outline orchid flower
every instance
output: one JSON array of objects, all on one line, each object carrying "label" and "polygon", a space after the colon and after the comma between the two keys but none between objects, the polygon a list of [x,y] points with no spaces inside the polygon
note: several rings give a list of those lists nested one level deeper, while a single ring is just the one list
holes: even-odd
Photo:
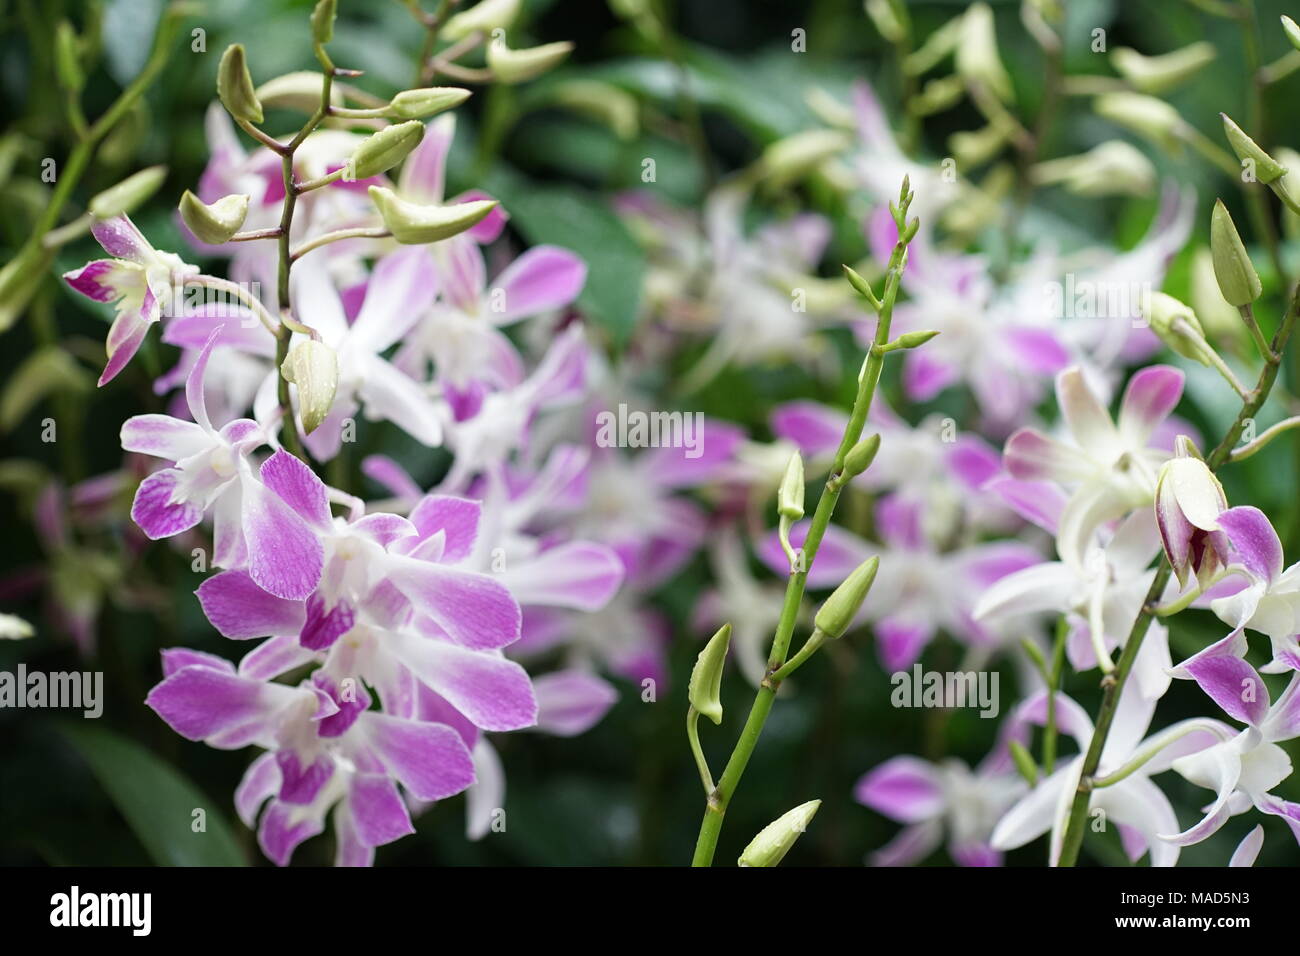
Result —
[{"label": "orchid flower", "polygon": [[1219,830],[1230,817],[1243,812],[1253,805],[1262,812],[1284,818],[1300,843],[1300,804],[1288,802],[1269,792],[1293,773],[1291,760],[1279,743],[1300,737],[1300,674],[1295,674],[1277,702],[1273,702],[1260,674],[1242,658],[1247,649],[1244,632],[1239,628],[1225,638],[1201,651],[1172,671],[1173,676],[1192,679],[1233,719],[1246,724],[1247,728],[1198,753],[1185,756],[1171,764],[1174,770],[1192,783],[1217,792],[1203,819],[1182,833],[1167,829],[1163,838],[1179,846],[1197,844]]},{"label": "orchid flower", "polygon": [[185,387],[192,422],[155,414],[134,416],[122,425],[121,436],[122,449],[169,460],[174,464],[147,476],[137,490],[131,512],[133,519],[151,540],[170,537],[194,527],[211,510],[214,527],[213,564],[226,568],[245,567],[260,587],[281,598],[301,598],[312,592],[320,578],[323,557],[320,542],[292,509],[256,475],[248,454],[266,442],[266,435],[255,421],[239,418],[217,429],[208,417],[203,391],[206,368],[220,332],[214,332],[191,370]]},{"label": "orchid flower", "polygon": [[1158,467],[1170,456],[1168,451],[1150,446],[1154,432],[1176,406],[1182,394],[1184,374],[1176,368],[1153,365],[1134,374],[1125,391],[1116,424],[1076,367],[1065,370],[1055,379],[1058,402],[1074,442],[1069,444],[1029,427],[1017,430],[1007,441],[1004,452],[1005,467],[1013,478],[1028,481],[1053,481],[1073,491],[1059,519],[1057,550],[1064,562],[1081,565],[1093,534],[1100,525],[1153,501]]},{"label": "orchid flower", "polygon": [[[1180,851],[1163,837],[1178,822],[1168,798],[1150,778],[1175,766],[1179,759],[1214,746],[1231,735],[1231,730],[1220,722],[1199,718],[1185,720],[1145,738],[1157,699],[1141,694],[1136,683],[1125,686],[1099,765],[1098,778],[1113,774],[1120,778],[1108,786],[1093,787],[1090,798],[1090,813],[1103,812],[1106,823],[1117,825],[1124,851],[1133,862],[1149,851],[1151,866],[1174,866]],[[1083,760],[1094,731],[1090,718],[1073,700],[1058,692],[1055,710],[1057,728],[1075,740],[1079,753],[1045,777],[1004,815],[993,831],[991,843],[998,850],[1013,850],[1050,831],[1049,864],[1055,866],[1060,856],[1066,820],[1078,786]],[[1046,719],[1046,694],[1039,694],[1022,704],[1017,717],[1042,726]],[[1162,626],[1154,622],[1140,653],[1146,654],[1150,645],[1164,645],[1163,655],[1167,657],[1167,634]]]},{"label": "orchid flower", "polygon": [[176,289],[188,278],[199,274],[198,267],[186,264],[175,254],[156,250],[126,215],[98,221],[92,227],[92,234],[112,259],[94,260],[81,268],[64,274],[64,278],[72,288],[95,301],[115,303],[116,314],[106,341],[108,361],[97,383],[101,386],[114,378],[138,351],[150,326],[159,321],[162,315],[173,307]]}]

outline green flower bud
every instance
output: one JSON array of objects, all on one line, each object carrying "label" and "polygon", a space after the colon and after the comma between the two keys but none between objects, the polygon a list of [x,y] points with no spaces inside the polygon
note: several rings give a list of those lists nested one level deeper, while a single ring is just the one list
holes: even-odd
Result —
[{"label": "green flower bud", "polygon": [[453,87],[430,87],[402,91],[392,98],[387,109],[389,115],[399,119],[414,120],[427,118],[443,111],[457,107],[469,98],[470,90]]},{"label": "green flower bud", "polygon": [[349,177],[356,180],[363,180],[383,173],[400,163],[423,140],[425,125],[416,119],[388,127],[373,134],[361,143],[354,152],[349,162]]},{"label": "green flower bud", "polygon": [[690,677],[688,687],[688,701],[696,711],[709,719],[717,726],[721,723],[723,712],[720,697],[721,682],[732,630],[731,623],[722,626],[707,643],[698,656]]},{"label": "green flower bud", "polygon": [[1126,79],[1137,89],[1145,93],[1159,94],[1178,86],[1216,58],[1216,50],[1210,42],[1200,41],[1169,53],[1157,56],[1145,56],[1130,48],[1122,47],[1115,49],[1111,55],[1111,61],[1117,72]]},{"label": "green flower bud", "polygon": [[797,181],[851,145],[852,139],[846,132],[821,129],[796,133],[771,143],[763,152],[760,162],[760,167],[769,184],[775,188]]},{"label": "green flower bud", "polygon": [[635,138],[640,126],[638,102],[633,95],[611,84],[593,80],[573,80],[562,83],[550,91],[551,98],[556,105],[593,118],[606,124],[619,140],[628,141]]},{"label": "green flower bud", "polygon": [[1059,184],[1071,192],[1085,197],[1099,197],[1119,195],[1145,196],[1151,193],[1155,184],[1156,172],[1150,160],[1137,148],[1122,140],[1109,140],[1082,154],[1045,161],[1034,166],[1031,172],[1034,182],[1043,185]]},{"label": "green flower bud", "polygon": [[1208,367],[1212,364],[1206,354],[1208,347],[1201,324],[1192,309],[1172,296],[1161,292],[1152,292],[1145,296],[1141,308],[1141,313],[1147,320],[1152,331],[1174,352]]},{"label": "green flower bud", "polygon": [[879,449],[881,441],[880,433],[871,435],[855,444],[846,455],[842,474],[845,480],[849,480],[866,471],[870,466]]},{"label": "green flower bud", "polygon": [[949,137],[949,148],[959,167],[965,169],[981,166],[995,156],[1008,142],[1011,128],[1003,121],[994,121],[977,130],[956,132]]},{"label": "green flower bud", "polygon": [[813,800],[789,811],[764,828],[745,849],[738,860],[738,865],[744,867],[772,867],[779,864],[816,814],[820,806],[821,800]]},{"label": "green flower bud", "polygon": [[34,636],[35,632],[31,624],[20,617],[5,613],[0,613],[0,640],[19,640],[28,639]]},{"label": "green flower bud", "polygon": [[1293,19],[1287,16],[1283,15],[1281,19],[1282,26],[1287,39],[1296,50],[1300,50],[1300,28]]},{"label": "green flower bud", "polygon": [[1009,742],[1009,749],[1015,766],[1027,783],[1032,787],[1037,786],[1038,774],[1038,769],[1032,757],[1022,743],[1012,738]]},{"label": "green flower bud", "polygon": [[1225,113],[1221,113],[1226,137],[1231,147],[1241,161],[1253,163],[1255,177],[1258,182],[1266,185],[1286,174],[1287,169],[1263,150]]},{"label": "green flower bud", "polygon": [[312,31],[313,43],[322,46],[331,42],[333,38],[334,23],[337,15],[337,0],[319,0],[314,9],[310,19]]},{"label": "green flower bud", "polygon": [[183,221],[193,234],[203,242],[214,245],[225,243],[241,229],[247,215],[250,199],[248,195],[233,194],[224,197],[209,205],[201,202],[195,194],[186,189],[179,203],[179,210]]},{"label": "green flower bud", "polygon": [[167,171],[165,166],[158,165],[144,169],[91,198],[88,208],[93,217],[100,219],[107,219],[130,212],[151,197],[160,187],[165,179]]},{"label": "green flower bud", "polygon": [[1176,109],[1164,101],[1144,94],[1128,92],[1103,93],[1094,100],[1093,108],[1097,114],[1139,134],[1168,149],[1176,149],[1179,145],[1178,134],[1185,124]]},{"label": "green flower bud", "polygon": [[441,32],[443,38],[450,41],[459,40],[477,31],[489,33],[495,29],[509,27],[518,15],[521,5],[521,0],[484,0],[471,8],[459,13],[447,20]]},{"label": "green flower bud", "polygon": [[783,518],[797,520],[803,517],[805,491],[804,468],[800,453],[796,450],[789,461],[778,492],[778,514]]},{"label": "green flower bud", "polygon": [[83,89],[86,79],[81,63],[77,33],[68,20],[61,20],[56,27],[54,50],[56,72],[60,85],[65,89],[76,93]]},{"label": "green flower bud", "polygon": [[298,344],[290,351],[281,367],[281,372],[285,380],[297,386],[299,412],[305,432],[310,435],[328,415],[333,404],[338,380],[338,360],[334,350],[322,342],[309,339]]},{"label": "green flower bud", "polygon": [[511,49],[502,40],[489,44],[485,61],[497,81],[507,84],[516,84],[530,80],[558,66],[573,50],[574,44],[567,41],[554,42],[531,48]]},{"label": "green flower bud", "polygon": [[[308,114],[313,114],[320,105],[322,88],[320,72],[308,71],[295,71],[272,78],[256,88],[255,95],[263,108],[285,108]],[[345,103],[339,83],[331,85],[331,106],[341,106]]]},{"label": "green flower bud", "polygon": [[882,37],[890,43],[896,45],[907,39],[910,29],[906,19],[906,11],[902,4],[891,0],[865,0],[865,11]]},{"label": "green flower bud", "polygon": [[1224,299],[1216,277],[1211,250],[1205,246],[1199,246],[1194,253],[1190,264],[1189,281],[1190,304],[1208,338],[1216,344],[1224,344],[1239,352],[1245,347],[1248,337],[1247,330],[1239,310]]},{"label": "green flower bud", "polygon": [[443,240],[467,230],[483,219],[499,204],[495,201],[482,200],[444,205],[420,206],[401,199],[391,189],[372,185],[368,192],[376,205],[385,225],[400,244],[423,244]]},{"label": "green flower bud", "polygon": [[879,557],[872,556],[856,568],[843,583],[839,585],[818,611],[814,620],[815,628],[825,633],[828,638],[837,639],[845,633],[860,609],[875,579],[879,564]]},{"label": "green flower bud", "polygon": [[956,65],[958,73],[969,80],[976,81],[1004,102],[1009,102],[1015,97],[1010,77],[1001,61],[997,47],[994,15],[987,3],[979,2],[968,7],[962,19],[961,37],[956,49]]},{"label": "green flower bud", "polygon": [[223,54],[218,68],[217,89],[220,100],[234,118],[252,123],[261,123],[264,118],[261,104],[257,98],[252,79],[247,66],[244,47],[240,44],[232,44]]},{"label": "green flower bud", "polygon": [[1221,200],[1216,200],[1211,219],[1211,250],[1214,272],[1224,299],[1231,305],[1239,307],[1254,302],[1262,292],[1261,283],[1230,215]]}]

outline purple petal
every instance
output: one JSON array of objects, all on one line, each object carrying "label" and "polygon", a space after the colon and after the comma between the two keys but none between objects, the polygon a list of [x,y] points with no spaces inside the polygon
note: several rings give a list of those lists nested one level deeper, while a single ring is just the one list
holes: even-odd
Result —
[{"label": "purple petal", "polygon": [[537,705],[527,673],[517,664],[495,654],[472,650],[442,641],[392,632],[389,636],[395,651],[420,681],[442,696],[477,726],[485,730],[503,731],[533,726],[537,719]]},{"label": "purple petal", "polygon": [[812,401],[799,400],[780,405],[773,412],[770,420],[773,433],[778,437],[793,442],[807,457],[835,451],[842,439],[847,418],[842,412]]},{"label": "purple petal", "polygon": [[855,786],[854,795],[857,801],[898,822],[910,824],[933,818],[944,811],[945,801],[937,772],[933,765],[914,757],[902,756],[890,759],[861,778]]},{"label": "purple petal", "polygon": [[257,680],[271,680],[317,659],[316,654],[300,646],[296,632],[269,638],[249,651],[239,662],[238,672],[241,677]]},{"label": "purple petal", "polygon": [[904,360],[902,377],[904,390],[910,400],[918,402],[929,401],[960,379],[960,369],[956,364],[930,354],[924,348],[906,352]]},{"label": "purple petal", "polygon": [[1156,429],[1170,414],[1181,399],[1185,377],[1182,371],[1174,367],[1159,365],[1141,369],[1130,379],[1121,402],[1119,417],[1119,427],[1127,442],[1136,447],[1145,447]]},{"label": "purple petal", "polygon": [[383,774],[359,772],[353,775],[349,787],[347,799],[354,820],[357,839],[366,846],[378,846],[397,840],[414,832],[407,809],[391,779]]},{"label": "purple petal", "polygon": [[286,866],[298,845],[323,831],[323,819],[312,815],[302,816],[300,809],[278,801],[273,801],[262,817],[258,832],[258,843],[264,854],[278,866]]},{"label": "purple petal", "polygon": [[202,427],[194,423],[158,414],[136,415],[123,423],[120,435],[120,443],[124,451],[140,453],[176,462],[197,454],[209,446],[211,440]]},{"label": "purple petal", "polygon": [[319,529],[328,529],[332,523],[326,486],[310,467],[281,448],[262,464],[260,474],[263,483],[282,498],[295,512],[311,525]]},{"label": "purple petal", "polygon": [[489,291],[489,298],[499,289],[505,293],[505,307],[502,313],[493,316],[497,324],[504,324],[526,317],[561,308],[570,304],[580,293],[586,280],[587,270],[585,262],[573,252],[554,246],[542,245],[531,248],[518,257],[498,275]]},{"label": "purple petal", "polygon": [[168,677],[185,667],[190,666],[207,667],[221,672],[233,674],[235,670],[233,665],[226,659],[212,654],[187,648],[177,647],[162,650],[162,664],[164,677]]},{"label": "purple petal", "polygon": [[274,752],[266,752],[253,761],[246,770],[235,792],[235,803],[238,815],[243,823],[251,829],[255,826],[257,815],[261,805],[280,788],[279,772]]},{"label": "purple petal", "polygon": [[164,469],[145,478],[137,490],[131,510],[132,519],[152,541],[173,536],[194,527],[202,518],[204,510],[187,501],[175,502],[171,499],[177,490],[181,473],[174,469]]},{"label": "purple petal", "polygon": [[1064,482],[1074,481],[1086,476],[1080,466],[1080,452],[1032,428],[1022,428],[1013,433],[1007,440],[1004,450],[1004,464],[1014,478],[1030,481],[1049,480]]},{"label": "purple petal", "polygon": [[1059,527],[1060,519],[1068,499],[1060,487],[1053,482],[1041,481],[1028,481],[1012,478],[998,478],[989,483],[987,490],[997,495],[1021,517],[1054,535]]},{"label": "purple petal", "polygon": [[238,737],[244,746],[257,737],[268,715],[269,698],[264,692],[264,684],[205,666],[190,666],[175,672],[151,690],[145,702],[179,734],[189,740],[203,740],[220,734],[224,737]]},{"label": "purple petal", "polygon": [[303,648],[315,651],[327,650],[335,641],[352,629],[356,620],[355,610],[347,601],[343,601],[326,611],[324,599],[318,593],[314,593],[306,600],[306,618],[299,637],[299,642]]},{"label": "purple petal", "polygon": [[624,578],[624,566],[616,554],[606,546],[590,542],[576,541],[561,544],[537,554],[533,559],[511,565],[503,575],[504,582],[519,604],[540,604],[565,607],[592,612],[604,607],[618,590]]},{"label": "purple petal", "polygon": [[368,712],[363,719],[367,741],[386,769],[416,798],[424,800],[440,800],[461,792],[474,782],[474,770],[469,751],[459,734],[449,726],[403,719],[376,712]]},{"label": "purple petal", "polygon": [[438,290],[437,276],[432,259],[424,246],[401,248],[379,260],[374,269],[364,302],[348,338],[349,347],[377,353],[382,352],[404,337],[425,314],[433,302]]},{"label": "purple petal", "polygon": [[127,264],[114,260],[95,260],[88,263],[80,269],[64,273],[63,277],[72,288],[91,299],[100,302],[110,302],[124,295],[132,284],[143,281],[139,270]]},{"label": "purple petal", "polygon": [[281,778],[281,785],[278,796],[281,801],[290,804],[303,805],[310,804],[334,773],[334,762],[332,758],[322,755],[305,765],[296,752],[288,749],[283,749],[276,752],[276,759]]},{"label": "purple petal", "polygon": [[416,609],[430,618],[456,642],[470,648],[500,648],[516,641],[520,632],[520,606],[502,584],[488,575],[406,558],[394,557],[389,579],[411,602]]},{"label": "purple petal", "polygon": [[146,266],[152,257],[154,250],[138,229],[127,216],[121,215],[110,219],[96,221],[91,229],[91,233],[109,255],[119,259],[124,259]]},{"label": "purple petal", "polygon": [[947,466],[954,476],[971,491],[981,491],[986,483],[995,477],[1001,470],[1001,457],[995,449],[982,439],[972,435],[962,435],[957,441],[947,456]]},{"label": "purple petal", "polygon": [[1237,506],[1222,512],[1217,520],[1220,529],[1227,534],[1235,558],[1258,578],[1271,583],[1281,574],[1283,566],[1283,550],[1278,536],[1267,516],[1257,508],[1250,506]]},{"label": "purple petal", "polygon": [[208,619],[222,636],[234,639],[247,639],[274,635],[297,634],[306,619],[302,602],[286,600],[271,594],[259,587],[246,572],[237,570],[219,572],[205,580],[195,592]]},{"label": "purple petal", "polygon": [[612,685],[587,670],[575,668],[539,676],[533,682],[538,708],[538,729],[560,736],[574,736],[583,733],[601,720],[617,700],[618,692]]},{"label": "purple petal", "polygon": [[1196,655],[1181,666],[1213,700],[1231,717],[1257,727],[1266,718],[1270,703],[1268,691],[1261,677],[1248,662],[1230,654],[1220,654],[1211,656]]},{"label": "purple petal", "polygon": [[647,451],[640,462],[647,477],[662,488],[683,488],[696,486],[714,478],[721,469],[729,464],[735,452],[747,437],[744,428],[712,419],[703,419],[703,426],[694,437],[693,447],[663,447]]},{"label": "purple petal", "polygon": [[886,617],[876,623],[875,628],[878,655],[885,670],[891,672],[905,670],[917,661],[925,647],[934,636],[934,625],[925,622],[909,621],[900,617]]},{"label": "purple petal", "polygon": [[304,599],[317,587],[323,568],[323,548],[316,535],[290,506],[280,497],[258,481],[248,478],[241,480],[242,502],[241,526],[247,545],[250,577],[262,588],[277,596],[289,599]]},{"label": "purple petal", "polygon": [[1047,376],[1055,375],[1069,364],[1070,354],[1054,333],[1047,329],[1024,327],[1012,327],[1005,332],[1003,339],[1016,363],[1036,374]]},{"label": "purple petal", "polygon": [[441,530],[446,533],[442,561],[446,563],[457,563],[469,556],[473,549],[482,512],[482,505],[478,501],[446,495],[430,495],[422,498],[411,512],[410,520],[417,530],[422,540]]}]

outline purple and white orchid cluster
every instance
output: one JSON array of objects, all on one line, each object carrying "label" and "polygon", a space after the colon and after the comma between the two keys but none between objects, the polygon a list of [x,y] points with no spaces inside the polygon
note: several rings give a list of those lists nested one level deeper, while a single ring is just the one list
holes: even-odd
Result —
[{"label": "purple and white orchid cluster", "polygon": [[[239,661],[178,646],[163,653],[163,678],[146,701],[181,736],[224,749],[261,748],[236,791],[235,806],[268,857],[281,866],[332,817],[338,865],[369,865],[378,847],[413,832],[411,816],[434,802],[468,790],[469,836],[487,833],[504,805],[504,769],[486,734],[530,728],[574,736],[598,722],[618,696],[600,670],[637,678],[662,671],[656,646],[629,610],[623,646],[583,639],[582,616],[614,614],[620,591],[663,573],[680,557],[661,553],[654,536],[680,517],[670,493],[697,480],[668,461],[601,465],[588,438],[551,427],[590,400],[595,355],[572,305],[585,283],[586,265],[567,249],[539,245],[512,257],[503,238],[506,210],[479,193],[444,199],[446,161],[455,127],[451,113],[425,123],[409,119],[411,98],[431,113],[464,100],[465,91],[431,88],[398,95],[408,121],[362,134],[309,121],[291,143],[257,128],[261,110],[237,47],[223,58],[218,93],[207,120],[211,161],[180,213],[198,253],[231,256],[224,278],[154,248],[125,214],[95,222],[92,232],[108,255],[66,275],[70,287],[116,309],[101,386],[121,374],[155,324],[181,357],[154,385],[160,396],[184,385],[168,414],[136,415],[121,426],[121,448],[154,462],[137,489],[130,515],[149,540],[172,539],[215,571],[196,592],[209,622],[226,639],[255,642]],[[390,422],[422,447],[450,452],[451,466],[430,491],[386,455],[368,456],[361,469],[391,497],[373,502],[322,481],[314,467],[340,458],[357,438],[357,418]],[[663,515],[636,523],[591,521],[590,507],[605,467],[635,469],[647,488],[662,489]],[[538,356],[526,356],[501,330],[529,320],[549,342]],[[319,23],[334,16],[326,1],[313,19],[328,105],[332,75]],[[393,116],[391,111],[328,107],[339,119]],[[262,145],[247,151],[231,118]]]}]

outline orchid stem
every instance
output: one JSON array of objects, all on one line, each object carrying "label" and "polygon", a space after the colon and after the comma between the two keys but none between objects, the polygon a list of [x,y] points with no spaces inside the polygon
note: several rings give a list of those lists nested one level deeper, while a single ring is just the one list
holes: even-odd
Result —
[{"label": "orchid stem", "polygon": [[[699,832],[692,866],[708,866],[712,864],[726,811],[756,746],[774,702],[780,681],[774,679],[784,665],[804,594],[808,570],[812,565],[841,493],[840,486],[832,487],[829,480],[820,497],[803,546],[804,560],[802,568],[789,577],[779,620],[768,660],[767,675],[759,688],[742,732],[716,786],[709,794]],[[868,355],[859,377],[857,394],[831,470],[832,476],[842,472],[846,456],[860,439],[883,367],[884,355],[872,349]],[[898,279],[907,263],[907,213],[913,194],[905,177],[895,215],[900,237],[892,252],[887,271],[886,292],[881,305],[873,344],[880,347],[888,341],[893,308],[898,289]]]}]

